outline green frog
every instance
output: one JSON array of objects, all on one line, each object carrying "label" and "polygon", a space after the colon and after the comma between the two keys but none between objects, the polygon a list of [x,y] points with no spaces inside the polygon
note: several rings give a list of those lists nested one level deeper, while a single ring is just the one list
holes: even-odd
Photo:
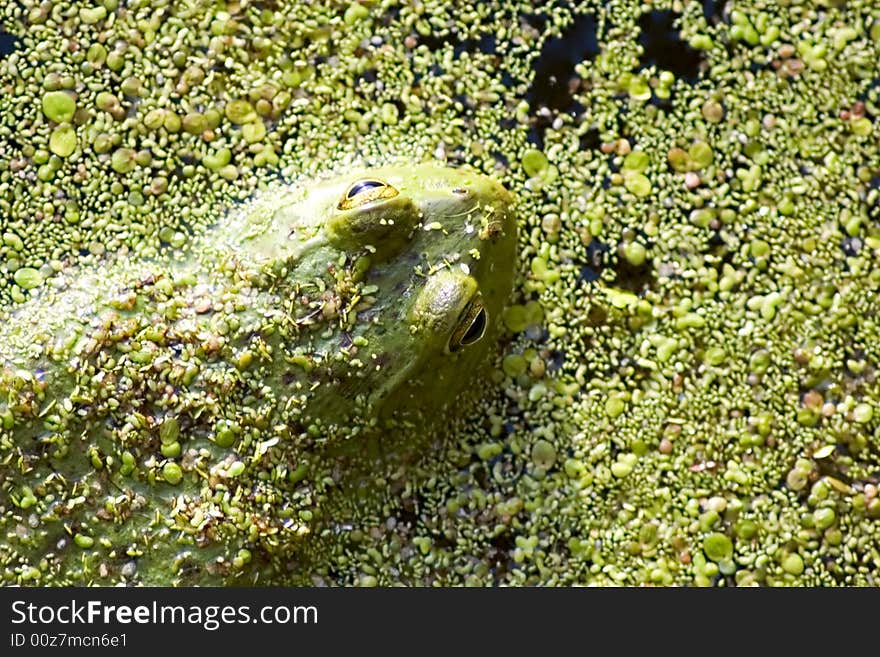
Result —
[{"label": "green frog", "polygon": [[187,253],[159,260],[119,258],[103,269],[57,279],[11,315],[0,330],[0,513],[2,582],[30,584],[151,584],[261,583],[283,560],[284,547],[310,531],[310,452],[419,428],[456,409],[464,386],[490,350],[513,279],[517,239],[511,196],[497,181],[468,169],[426,164],[372,168],[290,185],[265,194],[225,218]]}]

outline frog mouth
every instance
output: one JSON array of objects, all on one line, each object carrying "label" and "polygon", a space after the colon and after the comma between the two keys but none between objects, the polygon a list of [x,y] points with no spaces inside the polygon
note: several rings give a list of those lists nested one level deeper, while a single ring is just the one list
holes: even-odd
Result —
[{"label": "frog mouth", "polygon": [[481,293],[477,292],[463,309],[449,340],[448,347],[450,353],[478,342],[485,335],[489,321],[488,313],[484,306]]}]

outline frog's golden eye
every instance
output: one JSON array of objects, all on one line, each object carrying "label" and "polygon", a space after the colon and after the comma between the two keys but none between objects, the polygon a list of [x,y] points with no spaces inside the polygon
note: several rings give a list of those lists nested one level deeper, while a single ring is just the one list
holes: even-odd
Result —
[{"label": "frog's golden eye", "polygon": [[469,346],[479,341],[485,335],[488,324],[488,314],[484,307],[481,295],[477,293],[464,309],[451,336],[448,349],[453,352],[461,348]]},{"label": "frog's golden eye", "polygon": [[338,204],[338,210],[349,210],[366,204],[376,200],[393,198],[398,195],[398,190],[389,184],[381,180],[377,179],[366,178],[355,181],[347,190]]}]

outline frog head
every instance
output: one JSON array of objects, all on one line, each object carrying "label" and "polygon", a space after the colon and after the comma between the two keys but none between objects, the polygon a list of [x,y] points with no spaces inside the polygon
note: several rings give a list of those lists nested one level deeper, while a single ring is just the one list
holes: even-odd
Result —
[{"label": "frog head", "polygon": [[358,357],[370,370],[351,392],[360,394],[377,415],[402,418],[430,413],[457,404],[464,389],[481,386],[471,378],[496,339],[502,310],[513,284],[517,239],[512,197],[498,181],[469,169],[425,164],[412,166],[375,168],[354,176],[337,190],[337,201],[323,228],[330,242],[343,251],[361,254],[370,260],[364,281],[373,299],[369,308],[359,315],[357,334],[367,340]]}]

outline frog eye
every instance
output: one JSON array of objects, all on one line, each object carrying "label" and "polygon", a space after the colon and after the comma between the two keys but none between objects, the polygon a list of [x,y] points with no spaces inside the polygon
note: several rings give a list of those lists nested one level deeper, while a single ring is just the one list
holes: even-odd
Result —
[{"label": "frog eye", "polygon": [[338,205],[338,210],[349,210],[358,207],[376,200],[393,198],[398,195],[398,190],[389,184],[379,179],[366,178],[360,179],[351,184],[343,196]]},{"label": "frog eye", "polygon": [[481,295],[477,293],[464,309],[450,339],[449,350],[453,352],[461,348],[469,346],[477,342],[485,335],[488,324],[488,314],[484,308]]}]

